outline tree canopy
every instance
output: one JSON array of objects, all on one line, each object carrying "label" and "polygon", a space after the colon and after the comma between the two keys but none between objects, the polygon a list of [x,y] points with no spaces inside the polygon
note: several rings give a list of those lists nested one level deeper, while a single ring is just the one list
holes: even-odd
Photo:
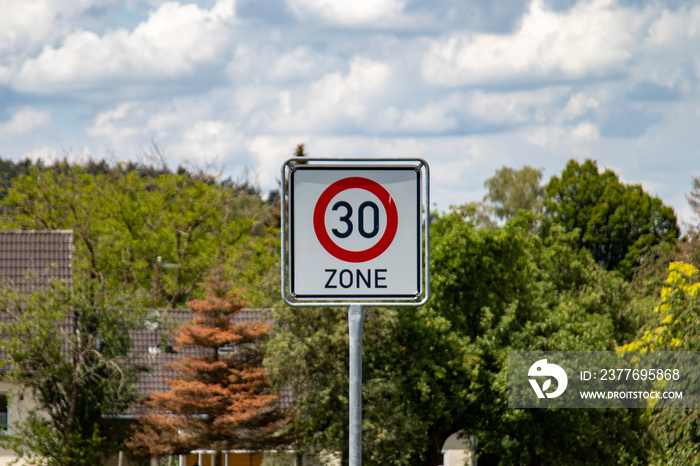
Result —
[{"label": "tree canopy", "polygon": [[[635,334],[624,312],[628,299],[625,281],[599,268],[588,252],[576,248],[576,236],[554,227],[545,239],[531,232],[531,218],[520,218],[500,229],[480,228],[466,217],[462,208],[433,217],[431,228],[431,301],[420,309],[372,309],[366,320],[363,355],[364,445],[365,461],[375,464],[440,464],[442,444],[454,432],[479,436],[480,464],[521,464],[628,464],[627,460],[646,458],[645,424],[637,412],[593,410],[529,412],[507,408],[507,350],[608,350]],[[321,309],[301,313],[281,310],[276,314],[280,327],[271,340],[268,363],[276,369],[278,381],[292,382],[299,405],[295,423],[307,441],[338,452],[343,445],[347,413],[347,327],[342,310]],[[578,434],[585,431],[605,432],[609,442]],[[567,446],[552,453],[551,443]]]},{"label": "tree canopy", "polygon": [[588,160],[581,164],[574,160],[570,160],[560,176],[553,176],[546,187],[545,209],[554,223],[561,225],[568,231],[579,231],[578,247],[588,249],[598,263],[609,270],[619,270],[626,278],[631,278],[634,268],[639,265],[639,258],[651,247],[661,242],[674,243],[681,234],[673,208],[664,205],[660,199],[645,193],[640,185],[626,185],[620,182],[616,174],[607,169],[600,173],[596,161]]},{"label": "tree canopy", "polygon": [[[431,300],[422,308],[371,308],[365,313],[363,362],[363,453],[366,464],[438,465],[444,440],[454,432],[478,438],[479,464],[662,464],[670,460],[689,461],[698,452],[697,416],[692,413],[650,413],[640,410],[514,410],[507,405],[507,353],[513,350],[589,351],[612,350],[631,342],[649,348],[695,348],[697,302],[697,237],[676,246],[679,231],[674,211],[636,185],[625,185],[611,170],[600,171],[595,161],[571,162],[542,189],[540,169],[504,167],[485,183],[489,191],[483,202],[431,214]],[[61,162],[48,167],[40,163],[0,164],[0,228],[71,229],[75,232],[75,274],[90,283],[70,291],[55,289],[27,300],[7,293],[4,306],[42,309],[33,325],[18,319],[14,328],[4,327],[6,353],[38,359],[37,351],[18,344],[20,338],[60,340],[58,319],[86,312],[76,335],[90,335],[99,347],[93,362],[103,386],[85,389],[99,409],[117,407],[130,400],[131,391],[113,388],[118,366],[124,375],[131,370],[109,356],[127,348],[126,333],[108,335],[122,314],[104,315],[109,297],[118,289],[145,306],[191,304],[197,319],[179,331],[181,345],[203,346],[216,357],[184,360],[178,367],[183,377],[173,382],[173,391],[151,397],[152,406],[177,414],[139,432],[141,454],[184,452],[195,444],[175,433],[178,429],[214,435],[196,437],[198,446],[254,448],[253,424],[235,424],[246,415],[225,411],[244,397],[254,401],[237,405],[252,413],[275,397],[262,376],[260,342],[265,341],[265,363],[277,388],[292,387],[296,411],[283,436],[270,436],[271,446],[295,439],[300,450],[337,452],[347,464],[348,341],[346,309],[328,308],[293,310],[278,304],[279,210],[264,201],[255,188],[199,173],[95,162],[73,165]],[[21,433],[37,437],[33,445],[15,443],[23,452],[63,448],[69,458],[98,461],[88,450],[112,448],[96,410],[55,398],[55,418],[77,420],[56,424],[34,415]],[[239,294],[253,305],[276,304],[274,331],[267,340],[267,327],[230,329],[221,323],[241,306],[231,295],[210,290],[208,297],[196,286],[216,266],[221,266]],[[43,380],[70,386],[74,371],[69,364]],[[669,261],[685,260],[671,268],[664,292],[655,288]],[[67,432],[83,443],[65,448],[59,438]],[[240,375],[240,383],[223,383],[214,375]],[[695,209],[700,183],[696,182],[688,200]],[[216,423],[238,436],[234,440],[213,428]],[[269,410],[271,425],[288,420]],[[668,454],[654,449],[657,437]],[[506,223],[494,224],[487,215],[495,215]],[[46,358],[59,350],[49,345]],[[249,365],[236,357],[250,355]]]},{"label": "tree canopy", "polygon": [[74,230],[75,240],[74,269],[80,273],[85,272],[99,280],[109,289],[122,288],[155,294],[156,262],[160,256],[164,266],[160,272],[157,302],[174,306],[191,299],[197,282],[202,280],[212,266],[222,265],[235,274],[241,291],[247,288],[253,300],[263,299],[261,283],[275,264],[275,256],[269,252],[276,249],[277,238],[272,208],[263,202],[258,194],[244,184],[218,183],[210,176],[133,169],[127,166],[103,167],[99,171],[92,165],[58,164],[50,168],[30,166],[27,173],[15,176],[1,203],[5,213],[0,219],[0,228]]},{"label": "tree canopy", "polygon": [[519,170],[504,166],[496,171],[494,176],[486,180],[485,185],[488,191],[484,198],[485,202],[493,205],[494,214],[501,220],[513,220],[522,210],[540,212],[543,206],[544,190],[540,183],[543,174],[541,170],[526,166]]}]

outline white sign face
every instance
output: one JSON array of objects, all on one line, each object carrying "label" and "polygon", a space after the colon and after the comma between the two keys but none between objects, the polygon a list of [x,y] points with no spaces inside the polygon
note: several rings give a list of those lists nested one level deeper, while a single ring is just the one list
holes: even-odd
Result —
[{"label": "white sign face", "polygon": [[415,166],[357,167],[336,167],[299,165],[290,173],[290,265],[289,288],[292,298],[312,300],[326,298],[355,300],[370,299],[414,299],[422,292],[421,203],[421,174]]}]

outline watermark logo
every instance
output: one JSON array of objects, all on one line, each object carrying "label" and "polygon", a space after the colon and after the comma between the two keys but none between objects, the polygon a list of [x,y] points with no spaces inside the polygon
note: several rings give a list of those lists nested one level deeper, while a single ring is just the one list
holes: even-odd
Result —
[{"label": "watermark logo", "polygon": [[[536,379],[530,378],[529,381],[538,398],[555,398],[561,395],[566,389],[568,382],[568,378],[565,371],[558,365],[547,362],[547,359],[542,359],[535,362],[530,368],[528,372],[528,377],[549,377],[543,383],[541,388]],[[555,391],[547,393],[552,384],[552,377],[557,381],[557,387]]]}]

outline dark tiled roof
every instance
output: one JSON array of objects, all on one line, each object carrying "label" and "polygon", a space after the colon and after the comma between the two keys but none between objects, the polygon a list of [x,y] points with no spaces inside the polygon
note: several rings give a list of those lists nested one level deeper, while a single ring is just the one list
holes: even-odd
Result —
[{"label": "dark tiled roof", "polygon": [[[63,231],[0,231],[0,285],[9,286],[19,292],[33,292],[55,279],[72,281],[73,232],[69,230]],[[140,395],[146,396],[152,392],[162,392],[168,389],[165,379],[177,376],[176,372],[165,367],[169,363],[174,362],[187,355],[206,355],[208,350],[204,348],[188,347],[174,351],[174,342],[171,335],[180,324],[190,321],[195,315],[188,309],[168,309],[154,312],[153,323],[146,328],[132,332],[133,347],[130,356],[130,363],[147,368],[141,375],[137,383],[137,389]],[[268,309],[242,309],[231,318],[234,323],[255,321],[272,322],[272,311]],[[289,389],[284,391],[279,402],[281,406],[288,407],[292,405]],[[135,404],[125,415],[136,414],[141,408]],[[10,321],[12,317],[0,312],[0,321]],[[66,322],[65,327],[66,335],[71,332],[70,322]]]},{"label": "dark tiled roof", "polygon": [[73,276],[72,262],[73,246],[73,234],[72,230],[47,231],[0,231],[0,285],[9,286],[20,292],[31,292],[47,284],[53,280],[62,280],[71,281]]}]

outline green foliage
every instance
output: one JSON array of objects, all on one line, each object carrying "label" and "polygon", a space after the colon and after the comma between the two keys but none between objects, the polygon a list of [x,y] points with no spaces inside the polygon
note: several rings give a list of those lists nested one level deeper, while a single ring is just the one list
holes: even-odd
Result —
[{"label": "green foliage", "polygon": [[15,163],[14,161],[7,159],[0,159],[0,200],[6,195],[8,189],[11,185],[13,179],[21,175],[25,175],[29,173],[30,168],[35,166],[38,168],[43,168],[43,164],[40,159],[36,164],[28,158],[20,162]]},{"label": "green foliage", "polygon": [[[636,332],[624,311],[629,302],[628,285],[620,278],[599,268],[588,252],[576,248],[577,235],[553,226],[544,240],[530,231],[536,217],[518,217],[504,228],[484,228],[474,221],[471,208],[458,208],[444,215],[434,215],[431,227],[431,301],[419,309],[370,309],[365,323],[363,357],[363,453],[367,462],[374,464],[440,464],[442,444],[451,433],[474,434],[479,438],[480,464],[612,464],[629,464],[646,459],[649,440],[639,412],[626,410],[584,410],[562,411],[512,410],[507,407],[507,350],[611,350]],[[342,452],[347,434],[347,328],[345,310],[317,309],[300,311],[283,309],[277,315],[278,326],[269,346],[268,362],[275,371],[278,383],[291,382],[299,404],[296,422],[306,445]],[[588,434],[605,431],[603,436]]]},{"label": "green foliage", "polygon": [[128,330],[138,324],[141,313],[132,308],[125,308],[125,301],[107,296],[94,280],[78,281],[72,288],[57,284],[31,295],[17,295],[5,288],[0,295],[0,309],[7,314],[0,328],[0,348],[5,354],[9,380],[16,382],[21,393],[26,393],[38,404],[29,410],[27,418],[13,422],[11,435],[0,437],[0,444],[13,450],[29,464],[52,466],[93,465],[117,449],[116,441],[100,430],[104,414],[120,412],[134,399],[135,369],[127,367],[124,361],[130,346]]},{"label": "green foliage", "polygon": [[[274,208],[264,202],[252,187],[178,169],[176,174],[164,167],[160,169],[132,164],[115,165],[91,161],[80,166],[61,161],[48,168],[41,163],[0,164],[1,229],[73,229],[75,249],[73,256],[74,275],[84,278],[72,290],[57,286],[29,298],[4,291],[0,308],[12,315],[12,324],[2,326],[5,363],[11,368],[10,377],[39,403],[22,423],[13,422],[13,435],[0,439],[32,464],[61,465],[95,464],[115,449],[119,440],[101,415],[120,412],[134,398],[130,388],[134,369],[126,366],[124,357],[130,344],[128,333],[132,315],[115,305],[110,295],[120,292],[139,305],[177,305],[197,296],[196,285],[214,267],[220,265],[237,281],[238,290],[253,305],[265,305],[277,297],[278,232]],[[162,258],[157,287],[155,263],[158,257]]]},{"label": "green foliage", "polygon": [[568,231],[579,231],[578,247],[588,249],[598,263],[610,270],[618,270],[627,278],[631,278],[634,268],[639,265],[639,258],[654,245],[663,242],[674,243],[680,234],[673,208],[663,205],[661,200],[644,192],[640,185],[626,185],[620,182],[614,172],[606,170],[599,174],[597,163],[588,159],[581,165],[574,160],[570,160],[560,177],[553,177],[546,187],[545,207],[553,222],[561,225]]},{"label": "green foliage", "polygon": [[[278,387],[290,384],[295,397],[297,413],[292,427],[299,437],[297,448],[307,448],[316,451],[340,452],[343,464],[348,464],[348,369],[349,363],[348,342],[347,309],[331,308],[306,309],[302,311],[282,308],[275,311],[276,330],[267,345],[268,351],[266,362]],[[395,331],[403,318],[397,309],[373,309],[366,310],[363,344],[363,459],[366,464],[385,464],[390,465],[409,464],[420,455],[420,449],[427,443],[425,423],[410,406],[401,389],[409,380],[396,369],[397,361],[407,356],[408,348],[397,345]]]},{"label": "green foliage", "polygon": [[[2,204],[6,213],[0,228],[45,229],[73,229],[75,236],[74,268],[79,273],[85,272],[98,279],[109,289],[150,290],[155,282],[155,261],[162,256],[162,262],[180,267],[169,269],[161,266],[159,303],[174,306],[183,303],[192,297],[196,285],[213,266],[220,265],[246,270],[237,276],[241,288],[251,287],[266,279],[276,256],[276,229],[271,220],[271,208],[262,202],[259,196],[247,188],[218,183],[204,175],[194,176],[186,172],[175,174],[167,172],[150,175],[122,166],[97,170],[94,166],[60,165],[47,169],[29,167],[29,174],[15,177]],[[265,299],[259,291],[250,295],[257,302]]]},{"label": "green foliage", "polygon": [[669,271],[665,286],[661,291],[661,302],[654,308],[657,318],[650,328],[646,329],[640,338],[621,347],[622,351],[654,351],[658,350],[669,351],[700,351],[700,331],[698,314],[700,310],[700,271],[692,265],[681,262],[674,262],[669,265]]},{"label": "green foliage", "polygon": [[697,466],[700,462],[700,409],[662,409],[652,414],[650,427],[651,431],[661,445],[661,449],[653,456],[649,464],[655,466],[680,465],[690,465]]},{"label": "green foliage", "polygon": [[279,388],[289,383],[295,395],[297,414],[294,420],[294,427],[304,444],[313,445],[333,451],[342,451],[347,455],[347,447],[343,439],[347,437],[348,381],[347,321],[343,310],[332,308],[308,309],[300,312],[289,308],[280,308],[275,311],[276,328],[267,346],[266,367],[273,369],[271,375],[273,382]]},{"label": "green foliage", "polygon": [[[464,346],[462,372],[457,372],[440,360],[433,361],[447,368],[445,381],[436,385],[431,374],[424,380],[433,393],[439,389],[442,405],[424,407],[434,413],[443,413],[449,406],[449,414],[435,420],[435,425],[449,426],[448,434],[458,430],[478,435],[482,458],[480,465],[500,460],[505,464],[628,464],[627,459],[645,459],[646,449],[644,423],[636,412],[621,410],[595,412],[587,410],[564,411],[512,410],[507,407],[507,381],[506,358],[507,350],[577,351],[614,349],[616,342],[628,340],[635,332],[624,312],[628,302],[627,285],[620,279],[598,268],[588,253],[575,247],[576,236],[554,227],[544,240],[530,232],[531,219],[522,218],[498,230],[484,230],[464,221],[457,211],[435,220],[433,224],[432,271],[433,296],[427,310],[442,318],[449,329],[440,336],[442,340],[461,338]],[[606,430],[608,440],[582,435],[587,430]],[[560,446],[552,452],[552,445]]]},{"label": "green foliage", "polygon": [[[659,280],[658,266],[678,254],[671,246],[679,234],[674,212],[636,186],[623,185],[609,169],[600,173],[594,161],[572,162],[546,188],[546,221],[538,213],[542,202],[541,171],[526,166],[519,171],[504,167],[485,183],[489,191],[484,203],[460,206],[431,218],[431,301],[420,309],[367,309],[363,345],[363,452],[365,464],[440,465],[443,441],[454,432],[479,437],[479,465],[500,464],[692,464],[698,453],[698,421],[695,412],[662,412],[649,417],[636,410],[512,410],[507,405],[507,351],[512,350],[611,350],[633,339],[642,323],[652,320],[649,330],[657,347],[697,349],[697,297],[688,287],[697,283],[697,274],[686,272],[682,281],[667,288],[660,314],[650,311]],[[91,277],[71,290],[57,286],[27,299],[4,291],[0,308],[13,313],[13,324],[0,327],[13,378],[40,402],[38,409],[2,441],[35,465],[95,464],[115,446],[101,415],[119,410],[133,394],[128,388],[131,374],[120,362],[129,344],[125,330],[133,321],[107,298],[113,289],[142,298],[143,304],[154,305],[155,258],[182,268],[160,268],[160,304],[178,305],[198,296],[195,285],[215,266],[222,264],[250,305],[269,305],[277,301],[279,254],[278,210],[264,203],[250,186],[188,172],[91,162],[83,165],[0,164],[0,228],[73,229],[75,236],[74,264],[77,275]],[[285,434],[296,436],[300,450],[339,452],[347,464],[348,408],[348,352],[347,309],[295,309],[279,308],[266,362],[277,387],[292,386],[298,414]],[[488,203],[507,224],[499,229],[488,217]],[[637,273],[631,287],[619,276],[604,269],[619,271],[626,279]],[[654,451],[655,436],[667,451]],[[295,154],[306,155],[302,144]]]}]

